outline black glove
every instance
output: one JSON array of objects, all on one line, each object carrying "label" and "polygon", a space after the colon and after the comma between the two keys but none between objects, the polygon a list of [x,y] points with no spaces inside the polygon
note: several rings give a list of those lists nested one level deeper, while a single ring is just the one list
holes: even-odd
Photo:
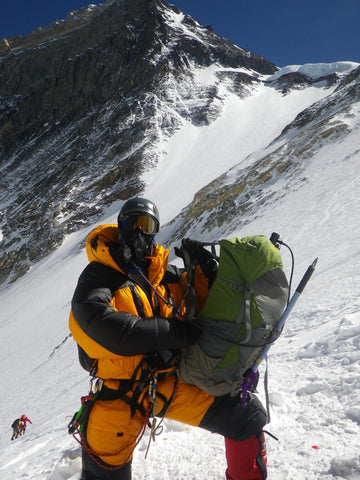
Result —
[{"label": "black glove", "polygon": [[183,249],[187,250],[190,256],[191,260],[195,265],[199,264],[202,270],[205,275],[209,280],[211,285],[216,275],[218,267],[218,263],[213,254],[204,247],[200,241],[189,239],[191,238],[184,238],[182,241],[182,245],[179,250],[179,248],[175,247],[175,254],[181,258],[184,258]]},{"label": "black glove", "polygon": [[[145,354],[144,356],[151,370],[164,370],[177,365],[180,359],[180,349],[167,349],[169,350],[164,350],[152,352]],[[181,340],[182,348],[193,344],[197,341],[201,334],[202,330],[191,322],[181,322],[177,321],[178,325],[178,336],[181,332],[182,339]]]},{"label": "black glove", "polygon": [[191,322],[182,322],[182,324],[185,330],[188,340],[188,345],[191,345],[195,343],[199,338],[202,332],[200,328],[193,323]]},{"label": "black glove", "polygon": [[174,366],[177,365],[179,358],[179,350],[163,350],[161,351],[157,351],[149,353],[144,355],[148,365],[152,371],[157,370],[165,370]]},{"label": "black glove", "polygon": [[[196,342],[201,332],[202,331],[191,322],[180,321],[176,319],[172,318],[169,319],[161,317],[149,317],[151,318],[142,319],[141,321],[143,328],[143,340],[145,345],[140,347],[145,352],[150,352],[168,350],[178,350]],[[154,340],[150,343],[151,338]],[[148,327],[148,335],[146,329]],[[154,331],[157,334],[154,336]],[[139,344],[139,339],[136,343]]]},{"label": "black glove", "polygon": [[189,254],[192,261],[196,264],[200,264],[210,258],[213,258],[213,255],[207,250],[205,248],[200,241],[189,239],[191,238],[184,238],[181,243],[181,248],[175,247],[175,254],[181,258],[184,258],[183,250],[185,249]]}]

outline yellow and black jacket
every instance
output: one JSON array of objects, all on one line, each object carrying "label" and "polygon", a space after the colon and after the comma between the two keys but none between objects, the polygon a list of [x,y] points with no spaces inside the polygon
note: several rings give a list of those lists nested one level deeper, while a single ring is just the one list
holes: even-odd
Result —
[{"label": "yellow and black jacket", "polygon": [[[172,316],[180,308],[180,317],[185,314],[184,294],[188,286],[186,272],[167,265],[169,251],[158,245],[149,261],[147,276],[152,286],[131,274],[126,274],[115,260],[116,256],[117,228],[116,224],[97,227],[89,236],[87,243],[87,253],[90,262],[81,275],[73,297],[69,323],[71,332],[78,345],[81,365],[103,380],[103,386],[93,405],[83,432],[86,438],[83,446],[91,457],[83,454],[83,465],[90,471],[105,468],[118,467],[130,462],[145,421],[144,411],[150,406],[146,388],[139,388],[142,384],[140,369],[146,368],[148,355],[156,352],[182,349],[193,342],[190,322],[182,322]],[[240,409],[238,399],[229,395],[216,398],[193,385],[186,384],[170,373],[159,374],[154,415],[167,418],[203,428],[236,440],[243,440],[257,433],[266,422],[266,415],[260,403],[255,397],[245,407]],[[200,311],[208,293],[208,279],[197,265],[195,275],[196,312]],[[122,389],[125,384],[125,396]]]},{"label": "yellow and black jacket", "polygon": [[[190,342],[190,330],[178,320],[172,318],[174,309],[182,304],[186,287],[186,274],[179,269],[167,266],[169,251],[156,244],[154,255],[149,258],[150,262],[147,276],[153,288],[140,280],[134,280],[133,276],[125,274],[111,254],[117,241],[117,225],[104,225],[96,228],[88,237],[86,248],[90,263],[84,270],[80,277],[73,297],[69,323],[70,330],[79,347],[79,354],[81,365],[89,371],[96,361],[97,368],[96,375],[103,379],[130,379],[143,354],[170,349],[180,349]],[[208,292],[207,279],[198,268],[195,281],[198,287],[197,301],[202,304]],[[180,308],[180,314],[184,314],[185,304]]]}]

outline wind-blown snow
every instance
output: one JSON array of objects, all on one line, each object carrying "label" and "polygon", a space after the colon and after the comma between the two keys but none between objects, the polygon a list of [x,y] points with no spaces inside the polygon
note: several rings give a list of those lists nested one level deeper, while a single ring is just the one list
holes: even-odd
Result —
[{"label": "wind-blown snow", "polygon": [[[272,187],[283,193],[282,200],[261,209],[245,231],[233,231],[235,237],[256,233],[269,235],[276,230],[293,249],[295,257],[294,288],[314,257],[320,257],[314,275],[291,314],[280,338],[270,351],[269,379],[271,422],[266,428],[279,439],[267,436],[269,480],[360,480],[359,442],[360,438],[360,323],[360,248],[357,240],[360,228],[359,124],[353,118],[360,118],[358,110],[352,119],[353,131],[342,139],[324,146],[306,165],[290,191],[284,191],[281,179]],[[80,396],[87,393],[89,376],[78,364],[76,347],[69,335],[67,324],[71,298],[79,275],[87,262],[82,242],[88,233],[89,229],[70,235],[61,248],[0,294],[1,309],[0,328],[1,335],[0,362],[2,370],[2,401],[0,405],[0,480],[80,480],[80,447],[67,433],[67,424],[80,404]],[[246,162],[247,155],[262,148],[280,132],[289,119],[289,109],[295,115],[303,105],[308,105],[327,92],[314,90],[297,92],[287,98],[273,93],[265,108],[261,109],[266,96],[260,87],[253,99],[235,100],[226,104],[222,117],[207,127],[184,126],[163,148],[166,152],[158,169],[154,170],[144,195],[157,201],[162,219],[170,219],[191,200],[199,185],[203,185],[240,161]],[[163,432],[151,446],[146,461],[144,456],[150,438],[147,431],[135,453],[133,468],[133,480],[217,480],[224,478],[225,464],[223,439],[217,435],[166,420]],[[11,442],[11,422],[23,412],[33,421],[24,437]],[[290,271],[290,254],[282,247],[286,273]],[[260,381],[259,396],[264,402],[264,392]],[[104,223],[116,221],[113,217],[104,219]]]},{"label": "wind-blown snow", "polygon": [[291,65],[280,68],[278,71],[267,79],[268,81],[272,81],[276,80],[285,74],[297,72],[302,74],[314,80],[335,73],[342,75],[347,74],[359,66],[359,64],[354,62],[344,61],[328,63],[323,63],[296,65]]}]

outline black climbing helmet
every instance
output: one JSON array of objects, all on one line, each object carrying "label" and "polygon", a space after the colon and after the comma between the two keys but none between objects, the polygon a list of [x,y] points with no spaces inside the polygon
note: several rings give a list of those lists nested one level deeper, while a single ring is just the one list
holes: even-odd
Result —
[{"label": "black climbing helmet", "polygon": [[120,232],[125,236],[131,233],[139,226],[144,233],[153,235],[159,231],[160,221],[159,212],[155,204],[150,200],[139,197],[134,197],[125,202],[118,216],[118,227]]}]

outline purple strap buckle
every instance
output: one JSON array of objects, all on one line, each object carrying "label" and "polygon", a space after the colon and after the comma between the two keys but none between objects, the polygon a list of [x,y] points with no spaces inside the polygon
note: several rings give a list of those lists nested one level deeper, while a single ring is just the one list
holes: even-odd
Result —
[{"label": "purple strap buckle", "polygon": [[241,407],[245,407],[246,403],[247,393],[251,391],[253,387],[257,382],[259,377],[259,373],[258,370],[254,370],[250,369],[245,373],[243,380],[243,381],[240,387],[240,390],[242,390]]}]

